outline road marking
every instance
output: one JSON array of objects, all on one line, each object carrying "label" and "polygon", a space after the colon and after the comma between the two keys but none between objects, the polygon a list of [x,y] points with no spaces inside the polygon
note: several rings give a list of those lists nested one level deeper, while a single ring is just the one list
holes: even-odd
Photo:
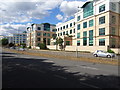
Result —
[{"label": "road marking", "polygon": [[55,77],[66,80],[67,78],[64,77],[59,75],[54,75]]}]

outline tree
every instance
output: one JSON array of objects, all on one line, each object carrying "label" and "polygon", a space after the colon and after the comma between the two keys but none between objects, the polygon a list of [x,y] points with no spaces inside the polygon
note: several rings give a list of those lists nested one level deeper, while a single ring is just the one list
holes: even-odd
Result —
[{"label": "tree", "polygon": [[46,44],[42,43],[38,43],[38,45],[40,48],[41,49],[47,49],[47,48]]},{"label": "tree", "polygon": [[57,50],[57,45],[59,45],[61,50],[62,50],[62,46],[63,42],[64,42],[62,38],[56,38],[56,48]]},{"label": "tree", "polygon": [[1,40],[1,44],[4,46],[8,45],[8,39],[4,38]]},{"label": "tree", "polygon": [[13,43],[9,43],[9,47],[13,47],[15,45]]}]

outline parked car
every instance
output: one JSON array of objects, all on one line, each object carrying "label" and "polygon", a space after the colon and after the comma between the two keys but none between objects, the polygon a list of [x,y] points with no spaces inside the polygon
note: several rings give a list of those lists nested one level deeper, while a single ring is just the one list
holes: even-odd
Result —
[{"label": "parked car", "polygon": [[96,57],[105,57],[112,58],[116,56],[115,53],[109,53],[105,51],[99,50],[97,50],[92,54]]}]

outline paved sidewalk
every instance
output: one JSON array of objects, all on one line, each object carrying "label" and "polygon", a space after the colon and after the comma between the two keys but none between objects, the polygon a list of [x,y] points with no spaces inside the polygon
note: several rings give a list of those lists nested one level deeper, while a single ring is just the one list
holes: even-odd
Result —
[{"label": "paved sidewalk", "polygon": [[[44,50],[27,50],[27,52],[31,52],[34,53],[32,52],[36,53],[40,53],[45,54],[54,55],[57,56],[55,55],[59,56],[57,55],[61,56],[72,57],[77,57],[77,53],[75,52],[62,51],[58,51]],[[83,57],[97,59],[95,58],[100,58],[102,57],[94,57],[92,53],[88,53],[78,52],[78,57]],[[117,56],[113,58],[102,58],[103,59],[113,60],[117,60],[120,59],[120,56]]]}]

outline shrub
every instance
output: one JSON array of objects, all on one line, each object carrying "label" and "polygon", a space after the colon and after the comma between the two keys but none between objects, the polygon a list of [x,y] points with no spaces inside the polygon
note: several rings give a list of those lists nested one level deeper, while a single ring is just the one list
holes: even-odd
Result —
[{"label": "shrub", "polygon": [[114,51],[110,50],[106,51],[110,53],[116,53]]},{"label": "shrub", "polygon": [[46,44],[42,43],[40,43],[37,45],[41,48],[39,49],[47,49],[47,48]]}]

